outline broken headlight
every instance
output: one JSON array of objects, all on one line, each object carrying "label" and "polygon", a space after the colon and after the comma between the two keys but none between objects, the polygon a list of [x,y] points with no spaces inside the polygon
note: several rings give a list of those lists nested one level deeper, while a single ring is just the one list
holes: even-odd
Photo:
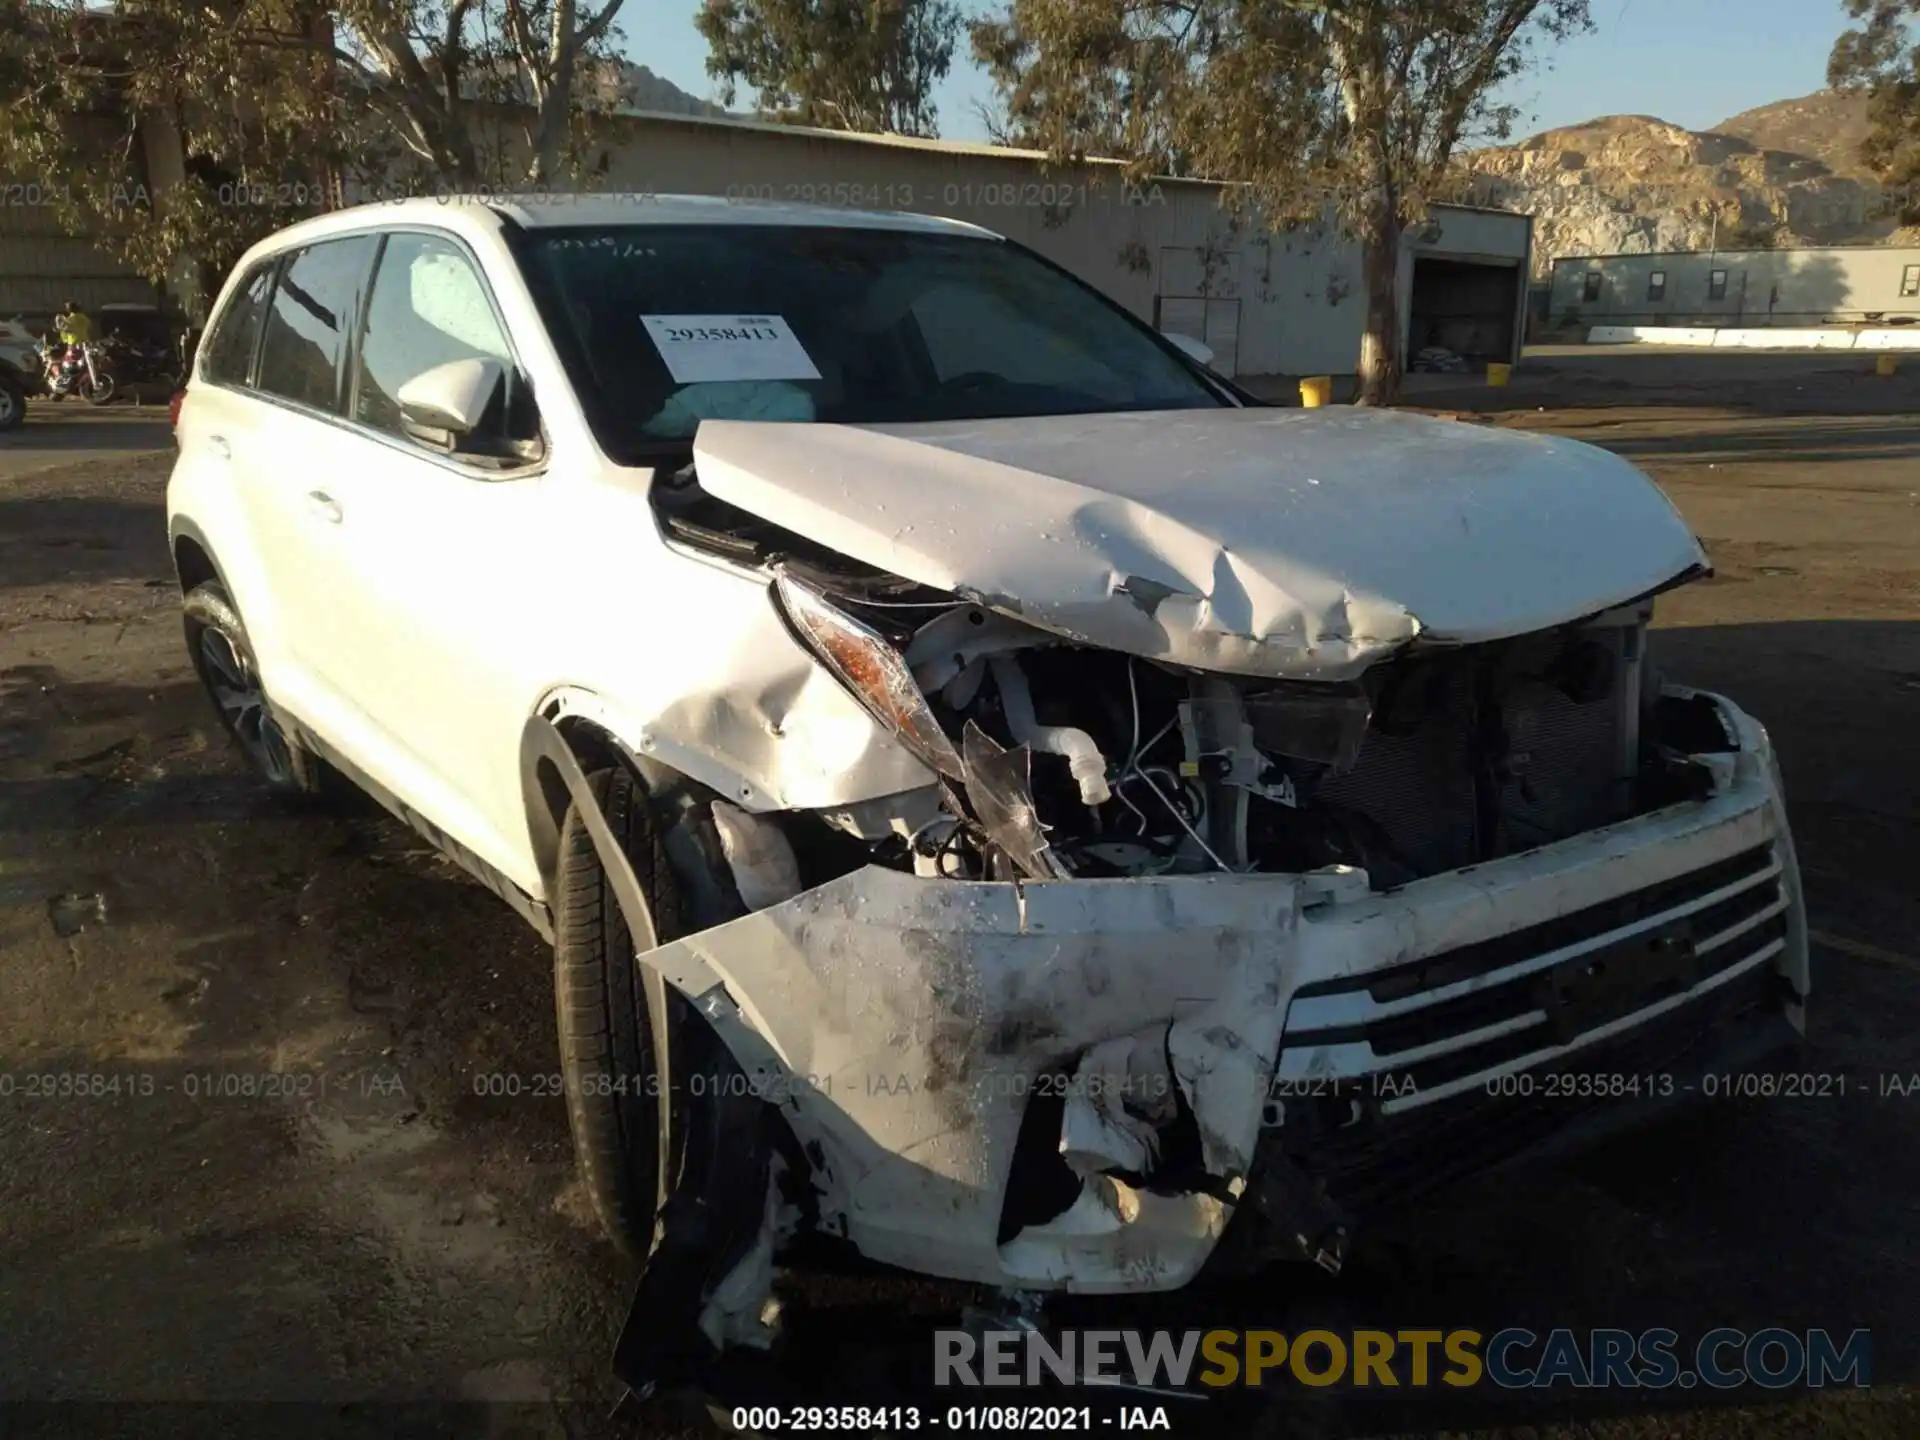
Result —
[{"label": "broken headlight", "polygon": [[959,782],[966,772],[955,746],[939,725],[899,650],[873,629],[834,605],[825,595],[782,572],[776,575],[773,591],[776,607],[792,633],[884,727],[897,736],[910,752],[939,773]]}]

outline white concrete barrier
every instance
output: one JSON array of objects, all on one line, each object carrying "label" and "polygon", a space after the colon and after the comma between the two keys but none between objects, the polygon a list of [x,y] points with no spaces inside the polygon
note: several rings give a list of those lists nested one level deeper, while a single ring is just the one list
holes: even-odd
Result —
[{"label": "white concrete barrier", "polygon": [[1604,325],[1590,327],[1586,344],[1634,344],[1753,349],[1822,349],[1870,351],[1893,350],[1920,350],[1920,327],[1878,330],[1758,328],[1705,328]]},{"label": "white concrete barrier", "polygon": [[1603,326],[1591,327],[1586,344],[1646,343],[1651,344],[1709,346],[1713,345],[1717,330],[1710,328],[1652,327],[1642,326]]},{"label": "white concrete barrier", "polygon": [[1713,341],[1715,348],[1788,349],[1854,349],[1856,332],[1842,329],[1755,328],[1751,329],[1721,329]]}]

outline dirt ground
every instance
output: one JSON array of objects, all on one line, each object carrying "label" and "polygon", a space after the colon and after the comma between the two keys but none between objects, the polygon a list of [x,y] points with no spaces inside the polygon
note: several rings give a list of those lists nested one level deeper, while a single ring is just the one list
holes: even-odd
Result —
[{"label": "dirt ground", "polygon": [[[170,442],[160,413],[39,408],[0,444],[0,1372],[0,1433],[700,1434],[684,1410],[657,1406],[615,1425],[605,1364],[629,1284],[580,1202],[559,1100],[478,1093],[555,1069],[547,954],[506,909],[377,812],[289,811],[266,800],[222,739],[185,662],[161,513]],[[1284,1391],[1176,1415],[1180,1434],[1435,1433],[1559,1437],[1910,1436],[1920,1431],[1920,1099],[1878,1093],[1920,1066],[1920,373],[1878,379],[1858,357],[1555,355],[1532,356],[1506,391],[1424,384],[1411,401],[1483,423],[1566,433],[1624,453],[1656,476],[1709,545],[1719,573],[1665,602],[1655,656],[1669,674],[1729,693],[1769,724],[1779,744],[1818,943],[1807,1069],[1849,1076],[1847,1097],[1729,1104],[1556,1168],[1458,1188],[1401,1231],[1371,1238],[1340,1282],[1272,1275],[1253,1285],[1103,1310],[1121,1324],[1407,1326],[1872,1329],[1874,1389],[1806,1394],[1568,1391],[1368,1399]],[[831,1402],[860,1403],[858,1359],[869,1338],[964,1297],[910,1280],[797,1276],[795,1356]]]}]

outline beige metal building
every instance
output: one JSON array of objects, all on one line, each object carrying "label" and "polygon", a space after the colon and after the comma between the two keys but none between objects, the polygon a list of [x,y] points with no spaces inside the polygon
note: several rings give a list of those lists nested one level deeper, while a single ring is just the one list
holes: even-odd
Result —
[{"label": "beige metal building", "polygon": [[[1051,170],[1039,153],[968,143],[846,133],[738,119],[634,112],[609,116],[596,126],[588,161],[593,190],[718,195],[749,202],[788,201],[941,214],[980,225],[1023,243],[1100,289],[1164,331],[1190,334],[1210,345],[1222,373],[1243,375],[1349,374],[1357,364],[1365,305],[1358,247],[1329,228],[1266,234],[1222,205],[1228,186],[1170,179],[1125,186],[1118,161]],[[1442,207],[1408,233],[1399,275],[1407,354],[1438,344],[1480,364],[1518,359],[1534,228],[1530,217],[1501,211]],[[153,299],[153,288],[84,241],[61,237],[51,206],[0,208],[0,316],[46,313],[71,295],[87,306]],[[178,135],[160,116],[142,122],[144,174],[157,204],[183,174]],[[183,265],[172,299],[192,309],[191,265]],[[512,129],[479,117],[489,148]],[[521,168],[506,155],[503,172]]]},{"label": "beige metal building", "polygon": [[[596,189],[723,195],[751,201],[794,201],[936,213],[978,224],[1021,242],[1096,286],[1160,329],[1193,335],[1211,346],[1223,373],[1245,375],[1351,374],[1356,365],[1365,314],[1358,248],[1333,232],[1268,235],[1233,220],[1218,184],[1167,180],[1123,187],[1117,162],[1097,162],[1071,171],[1049,170],[1038,153],[976,144],[845,133],[729,119],[633,113],[612,118],[595,140]],[[1443,208],[1409,234],[1400,276],[1408,353],[1438,343],[1481,363],[1518,358],[1532,239],[1531,217],[1498,211]]]},{"label": "beige metal building", "polygon": [[49,193],[30,181],[10,181],[0,176],[0,319],[20,318],[34,328],[43,324],[67,301],[74,300],[90,311],[114,303],[155,303],[154,287],[130,268],[99,249],[88,239],[63,233]]},{"label": "beige metal building", "polygon": [[[71,299],[91,312],[110,304],[150,304],[156,301],[155,287],[110,252],[95,245],[91,237],[68,235],[60,222],[61,203],[91,189],[93,198],[131,207],[144,201],[148,175],[140,163],[125,168],[124,133],[115,125],[103,120],[89,123],[91,146],[101,159],[96,173],[68,175],[0,174],[0,319],[21,318],[36,329]],[[140,159],[151,165],[151,142]],[[156,126],[141,124],[143,137]],[[177,132],[170,137],[177,150]]]},{"label": "beige metal building", "polygon": [[1850,246],[1798,249],[1720,251],[1557,258],[1552,267],[1547,319],[1554,326],[1609,324],[1668,326],[1804,326],[1920,322],[1920,247]]}]

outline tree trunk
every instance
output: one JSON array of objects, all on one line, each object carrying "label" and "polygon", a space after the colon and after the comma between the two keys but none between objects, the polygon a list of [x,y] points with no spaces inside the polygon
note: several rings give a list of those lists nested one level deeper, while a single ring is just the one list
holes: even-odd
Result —
[{"label": "tree trunk", "polygon": [[576,7],[572,0],[555,0],[544,62],[544,74],[536,81],[537,113],[528,181],[538,188],[552,185],[560,172],[571,119],[576,48],[575,33]]},{"label": "tree trunk", "polygon": [[1359,405],[1388,406],[1398,398],[1403,366],[1398,280],[1402,227],[1392,186],[1382,183],[1368,209],[1359,233],[1366,295],[1366,318],[1359,361]]},{"label": "tree trunk", "polygon": [[321,103],[325,138],[321,147],[316,178],[323,198],[317,208],[326,212],[344,207],[344,184],[340,169],[335,161],[340,135],[334,53],[337,40],[333,10],[326,7],[315,7],[309,19],[309,39],[316,48],[312,64],[314,84]]},{"label": "tree trunk", "polygon": [[421,104],[411,117],[424,141],[426,156],[434,168],[433,184],[458,191],[478,186],[484,178],[465,110],[451,114],[438,110],[430,98]]},{"label": "tree trunk", "polygon": [[528,183],[537,188],[553,187],[564,169],[564,156],[571,119],[571,73],[561,77],[550,77],[550,88],[538,107],[531,160],[527,177]]}]

